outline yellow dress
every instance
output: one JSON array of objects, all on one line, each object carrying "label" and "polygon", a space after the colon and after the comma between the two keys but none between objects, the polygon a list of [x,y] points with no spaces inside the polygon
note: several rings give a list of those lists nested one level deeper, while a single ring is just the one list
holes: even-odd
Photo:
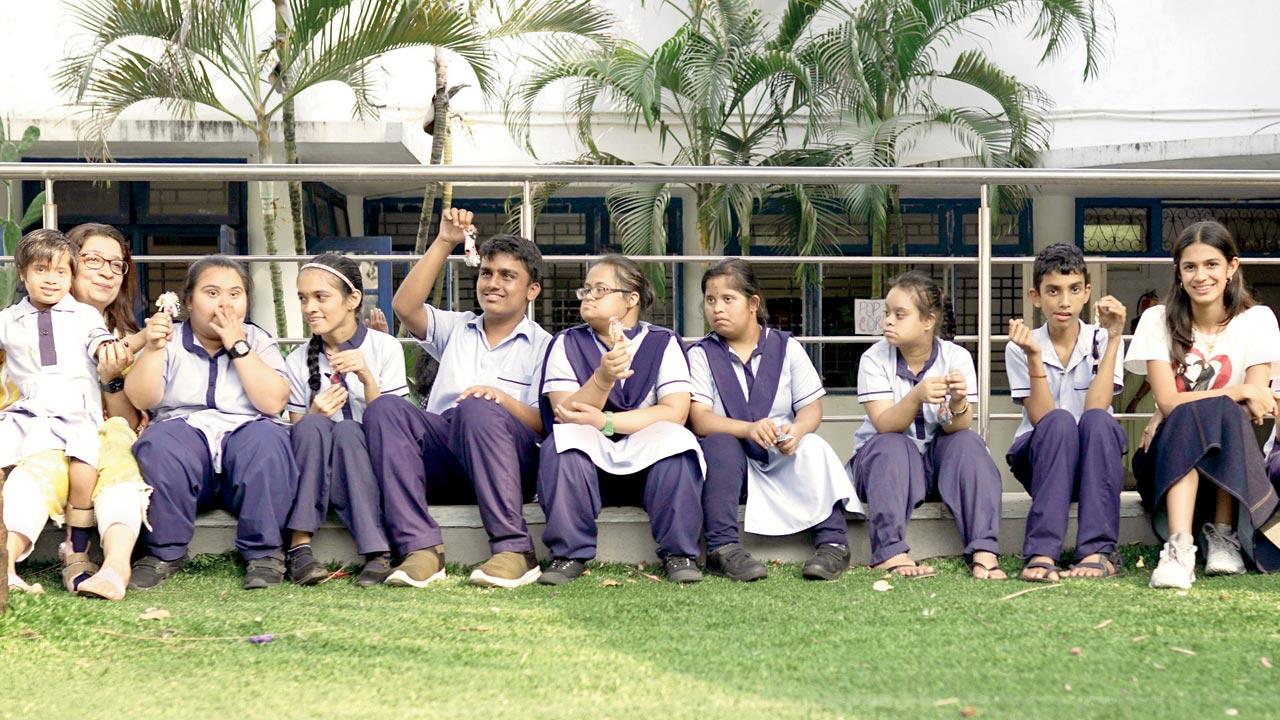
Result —
[{"label": "yellow dress", "polygon": [[[113,417],[107,419],[99,428],[99,459],[97,468],[98,476],[94,494],[95,499],[106,488],[133,482],[142,483],[142,477],[131,449],[138,436],[123,418]],[[26,457],[16,465],[40,482],[51,519],[61,526],[69,491],[69,462],[63,450],[49,450]],[[4,367],[4,353],[0,350],[0,411],[20,399],[19,389],[10,380]]]}]

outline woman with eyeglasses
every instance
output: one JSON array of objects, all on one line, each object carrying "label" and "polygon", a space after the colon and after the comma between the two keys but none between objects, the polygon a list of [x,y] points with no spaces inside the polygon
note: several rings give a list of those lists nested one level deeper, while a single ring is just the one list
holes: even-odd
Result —
[{"label": "woman with eyeglasses", "polygon": [[583,323],[555,336],[545,362],[540,395],[544,426],[551,429],[541,448],[537,493],[547,521],[543,539],[553,558],[538,582],[557,586],[577,578],[596,553],[597,537],[596,519],[603,505],[642,504],[650,518],[651,527],[668,579],[679,583],[698,582],[702,577],[696,562],[703,519],[701,501],[705,468],[696,437],[685,427],[693,386],[680,339],[671,331],[639,320],[655,300],[652,288],[638,263],[621,255],[606,255],[588,271],[585,286],[577,291]]},{"label": "woman with eyeglasses", "polygon": [[[143,340],[133,314],[138,287],[128,242],[117,229],[107,224],[89,223],[75,227],[66,235],[79,249],[70,294],[77,300],[100,311],[109,330],[124,342],[112,343],[97,368],[106,420],[99,429],[98,479],[93,498],[93,515],[69,522],[81,525],[62,547],[64,585],[81,596],[115,600],[123,599],[130,576],[130,559],[148,505],[151,489],[144,483],[130,449],[144,418],[123,394],[123,378]],[[60,451],[50,451],[25,458],[10,471],[4,489],[6,521],[18,515],[24,504],[57,496],[58,489],[69,486],[67,457]],[[104,558],[100,568],[89,560],[86,532],[97,526]],[[4,381],[2,405],[7,406],[17,397],[16,389],[0,369]],[[29,554],[35,539],[24,551]],[[42,590],[38,584],[30,589]]]}]

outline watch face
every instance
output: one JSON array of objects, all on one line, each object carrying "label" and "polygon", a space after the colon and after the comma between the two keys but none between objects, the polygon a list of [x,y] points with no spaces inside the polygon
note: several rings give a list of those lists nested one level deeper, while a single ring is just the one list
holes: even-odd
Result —
[{"label": "watch face", "polygon": [[239,357],[249,354],[250,348],[246,340],[240,340],[232,345],[232,354]]}]

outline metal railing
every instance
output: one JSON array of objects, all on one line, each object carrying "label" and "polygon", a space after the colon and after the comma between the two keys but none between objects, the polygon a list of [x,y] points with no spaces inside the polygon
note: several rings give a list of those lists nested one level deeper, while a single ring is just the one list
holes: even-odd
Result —
[{"label": "metal railing", "polygon": [[[277,181],[450,182],[457,184],[504,185],[521,187],[521,226],[523,235],[533,240],[532,183],[547,182],[595,185],[663,182],[693,184],[868,184],[923,185],[967,188],[978,196],[978,257],[929,257],[929,264],[978,265],[978,335],[957,337],[958,341],[977,341],[978,349],[977,371],[979,382],[978,431],[986,438],[991,420],[1019,419],[1017,414],[991,414],[990,374],[993,343],[1008,338],[991,332],[992,305],[991,296],[992,265],[1030,263],[1034,257],[992,257],[990,186],[1008,185],[1045,187],[1084,186],[1091,188],[1280,188],[1280,172],[1261,170],[997,169],[966,168],[806,168],[705,166],[516,166],[318,165],[23,163],[0,163],[0,179],[44,181],[46,193],[44,226],[57,227],[56,181],[165,180]],[[901,256],[827,257],[766,256],[744,258],[754,262],[869,265],[904,262]],[[722,256],[686,255],[635,257],[642,262],[681,263],[713,262]],[[1154,264],[1170,262],[1167,258],[1096,257],[1087,260],[1096,264]],[[799,337],[805,343],[872,343],[881,338],[867,336]],[[152,255],[134,257],[137,262],[190,262],[193,256]],[[401,262],[414,260],[406,255],[352,255],[356,260]],[[243,255],[247,262],[289,261],[289,256]],[[546,262],[591,261],[587,256],[548,256]],[[1280,264],[1280,258],[1251,258],[1249,264]],[[824,418],[836,421],[863,419],[856,415]],[[1117,417],[1146,417],[1140,414],[1121,414]]]}]

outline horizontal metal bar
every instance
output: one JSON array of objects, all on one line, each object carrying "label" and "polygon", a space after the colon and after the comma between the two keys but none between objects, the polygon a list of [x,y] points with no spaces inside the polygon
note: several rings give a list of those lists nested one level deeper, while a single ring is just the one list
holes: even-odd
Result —
[{"label": "horizontal metal bar", "polygon": [[[865,421],[868,417],[864,414],[858,415],[823,415],[822,422],[846,422]],[[1137,420],[1145,420],[1151,417],[1152,413],[1113,413],[1113,417],[1118,420],[1132,419]],[[991,413],[989,419],[993,420],[1008,421],[1021,420],[1023,415],[1019,413]]]},{"label": "horizontal metal bar", "polygon": [[[904,264],[910,259],[899,256],[747,256],[740,259],[759,264],[774,264],[789,265],[818,263],[826,265],[872,265],[888,263]],[[682,255],[676,256],[630,255],[629,258],[638,262],[667,263],[713,263],[726,259],[725,255]],[[345,256],[358,262],[416,262],[420,256],[407,253],[394,254],[350,254]],[[235,258],[244,262],[255,263],[269,262],[298,263],[307,261],[312,255],[242,255],[236,254]],[[132,259],[138,263],[172,263],[195,262],[206,255],[135,255]],[[547,255],[542,257],[543,263],[578,264],[599,260],[602,255]],[[925,262],[917,258],[911,261],[915,265],[927,264],[946,265],[976,265],[977,259],[973,257],[938,257]],[[464,257],[460,255],[450,255],[447,261],[457,263],[464,262]],[[0,263],[13,261],[13,256],[0,256]]]},{"label": "horizontal metal bar", "polygon": [[0,180],[113,180],[354,181],[416,182],[447,181],[462,184],[516,184],[525,182],[610,183],[634,183],[859,184],[920,184],[976,186],[983,185],[1032,185],[1041,186],[1086,185],[1093,187],[1140,187],[1197,186],[1219,188],[1280,187],[1280,172],[1263,170],[972,168],[777,167],[729,166],[608,166],[552,165],[487,166],[481,165],[406,165],[286,164],[34,163],[0,163]]}]

